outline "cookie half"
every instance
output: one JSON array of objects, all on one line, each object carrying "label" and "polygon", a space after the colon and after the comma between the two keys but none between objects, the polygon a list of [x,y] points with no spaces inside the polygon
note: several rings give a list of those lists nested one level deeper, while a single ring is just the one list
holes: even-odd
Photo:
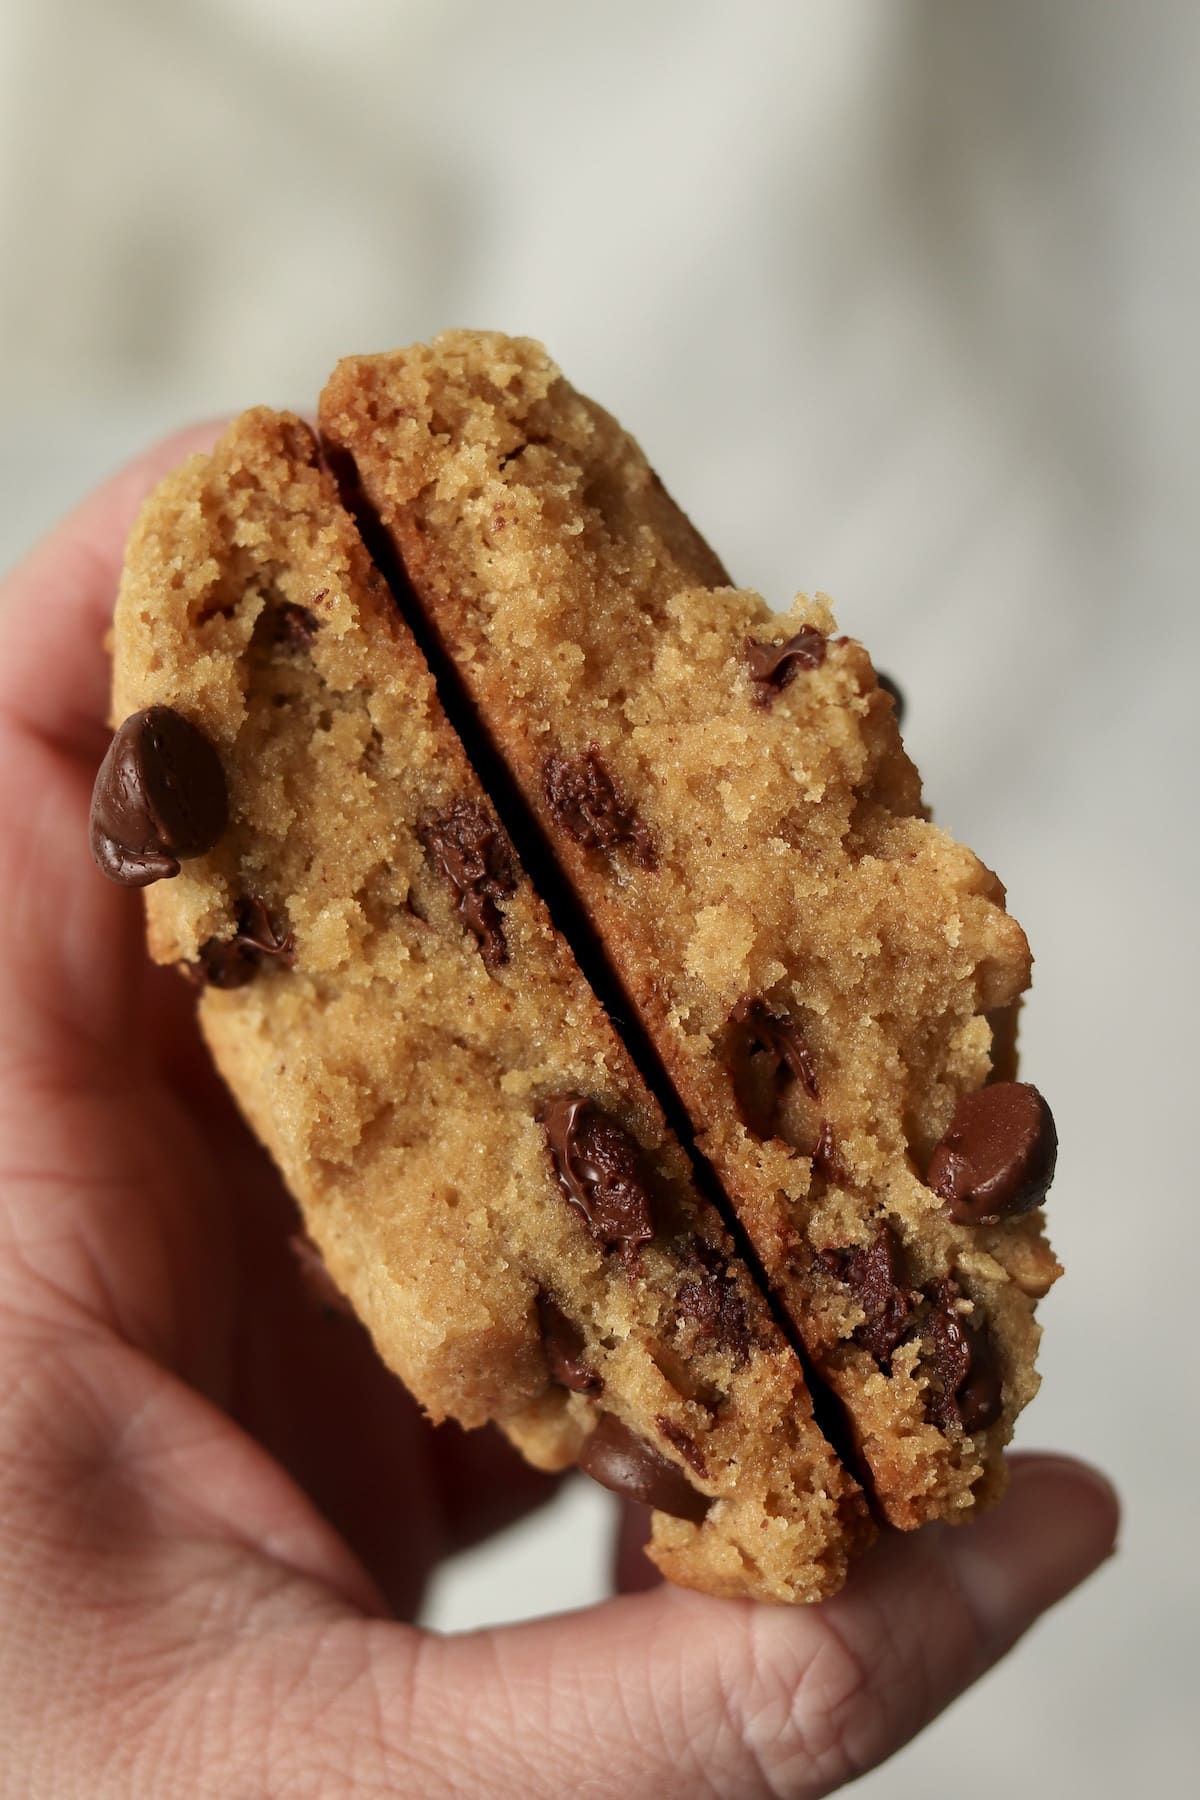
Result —
[{"label": "cookie half", "polygon": [[598,937],[619,994],[646,1032],[648,1075],[713,1169],[815,1369],[845,1407],[856,1453],[884,1516],[900,1528],[964,1515],[1003,1486],[1002,1447],[1037,1385],[1035,1307],[1059,1273],[1037,1209],[1054,1168],[1054,1124],[1040,1094],[1011,1078],[1015,1007],[1030,978],[1030,951],[995,875],[926,817],[917,773],[901,746],[892,696],[819,598],[775,616],[758,595],[736,589],[617,422],[572,389],[536,343],[458,331],[408,351],[342,362],[321,399],[321,428],[369,528],[387,536],[400,597],[449,669]]},{"label": "cookie half", "polygon": [[201,989],[200,1020],[219,1067],[302,1208],[308,1233],[387,1360],[434,1418],[497,1422],[534,1463],[551,1470],[573,1464],[655,1507],[651,1556],[673,1580],[713,1592],[796,1602],[832,1592],[872,1530],[862,1495],[815,1423],[802,1369],[609,1021],[549,918],[439,704],[432,679],[301,420],[258,409],[233,423],[211,456],[193,458],[150,497],[129,543],[114,627],[115,744],[98,783],[93,833],[110,873],[147,888],[150,945],[156,960],[179,965]]}]

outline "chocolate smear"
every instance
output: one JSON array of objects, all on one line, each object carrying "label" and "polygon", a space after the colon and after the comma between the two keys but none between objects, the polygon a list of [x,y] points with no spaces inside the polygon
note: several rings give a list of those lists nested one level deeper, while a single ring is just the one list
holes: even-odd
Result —
[{"label": "chocolate smear", "polygon": [[548,808],[562,828],[583,848],[609,851],[626,844],[641,867],[654,868],[656,859],[650,834],[631,803],[620,794],[595,745],[585,752],[571,757],[547,756],[543,766],[543,792]]},{"label": "chocolate smear", "polygon": [[535,1300],[548,1372],[552,1382],[570,1391],[595,1397],[601,1393],[604,1385],[601,1378],[589,1365],[585,1356],[585,1338],[579,1327],[567,1317],[548,1293],[540,1289]]},{"label": "chocolate smear", "polygon": [[713,1502],[694,1488],[680,1469],[611,1414],[605,1414],[585,1445],[578,1465],[588,1476],[623,1497],[634,1499],[664,1513],[700,1524]]},{"label": "chocolate smear", "polygon": [[[271,617],[271,639],[278,644],[303,648],[309,648],[316,638],[320,625],[319,619],[309,608],[289,602],[274,608]],[[318,601],[325,597],[328,590],[321,590],[313,599]]]},{"label": "chocolate smear", "polygon": [[578,1095],[569,1094],[546,1100],[540,1114],[559,1187],[565,1198],[583,1214],[593,1238],[602,1245],[634,1245],[648,1241],[655,1235],[650,1188],[642,1153],[634,1138],[595,1102]]},{"label": "chocolate smear", "polygon": [[[731,1069],[735,1097],[745,1125],[761,1140],[778,1135],[780,1106],[789,1084],[797,1081],[811,1100],[819,1099],[819,1086],[812,1055],[796,1024],[785,1014],[773,1013],[762,998],[744,997],[733,1007],[729,1022]],[[754,1066],[759,1056],[769,1059],[767,1071]]]},{"label": "chocolate smear", "polygon": [[803,670],[815,670],[824,662],[826,653],[826,637],[812,626],[803,626],[796,634],[782,643],[763,643],[748,637],[744,640],[744,652],[751,679],[755,686],[755,696],[759,704],[766,705]]},{"label": "chocolate smear", "polygon": [[127,718],[114,735],[96,777],[91,804],[90,839],[93,858],[106,877],[124,886],[140,887],[179,875],[181,862],[212,850],[228,824],[228,797],[224,772],[215,748],[199,728],[170,707],[155,706]]},{"label": "chocolate smear", "polygon": [[1050,1108],[1036,1087],[1025,1083],[999,1082],[960,1097],[949,1129],[933,1150],[928,1169],[928,1184],[946,1203],[950,1216],[961,1225],[988,1223],[1027,1212],[1041,1203],[1053,1179],[1057,1154],[1057,1134]]},{"label": "chocolate smear", "polygon": [[509,960],[498,901],[511,897],[517,888],[518,874],[515,858],[506,834],[488,809],[478,802],[460,796],[443,810],[422,820],[416,832],[432,864],[439,868],[449,882],[456,897],[457,908],[478,943],[485,966],[492,970]]}]

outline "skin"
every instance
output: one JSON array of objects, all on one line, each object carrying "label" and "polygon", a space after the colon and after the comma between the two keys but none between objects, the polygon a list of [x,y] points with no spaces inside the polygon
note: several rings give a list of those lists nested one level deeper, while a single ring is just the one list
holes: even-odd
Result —
[{"label": "skin", "polygon": [[788,1610],[711,1599],[659,1586],[636,1548],[642,1521],[626,1520],[615,1597],[573,1614],[441,1640],[411,1624],[436,1561],[540,1504],[554,1489],[490,1434],[431,1428],[374,1355],[359,1326],[316,1308],[287,1248],[295,1213],[205,1061],[186,984],[145,964],[139,898],[104,882],[86,849],[90,785],[107,743],[107,664],[104,649],[127,528],[157,476],[217,435],[210,426],[160,444],[93,495],[28,557],[0,589],[0,1307],[0,1794],[30,1796],[435,1795],[816,1796],[832,1791],[903,1745],[1112,1552],[1118,1509],[1103,1477],[1061,1456],[1016,1457],[1007,1500],[970,1529],[888,1537],[857,1566],[844,1593],[819,1608]]}]

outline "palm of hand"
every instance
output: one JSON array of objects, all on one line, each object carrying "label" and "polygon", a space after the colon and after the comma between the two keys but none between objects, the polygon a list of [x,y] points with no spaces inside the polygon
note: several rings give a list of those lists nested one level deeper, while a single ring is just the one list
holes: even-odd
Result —
[{"label": "palm of hand", "polygon": [[269,1164],[242,1127],[198,1043],[192,997],[173,974],[144,970],[138,902],[100,882],[82,852],[90,778],[103,750],[106,670],[100,647],[131,512],[154,477],[209,432],[162,447],[94,498],[9,581],[1,672],[0,1029],[3,1063],[0,1211],[0,1674],[11,1793],[249,1794],[325,1792],[731,1794],[822,1794],[902,1743],[1102,1557],[1112,1540],[1113,1501],[1093,1477],[1057,1458],[1026,1464],[1005,1507],[971,1531],[882,1544],[835,1603],[798,1615],[654,1588],[576,1615],[442,1642],[407,1625],[437,1558],[512,1519],[553,1490],[491,1435],[431,1430],[354,1323],[316,1309],[288,1249],[295,1215]]}]

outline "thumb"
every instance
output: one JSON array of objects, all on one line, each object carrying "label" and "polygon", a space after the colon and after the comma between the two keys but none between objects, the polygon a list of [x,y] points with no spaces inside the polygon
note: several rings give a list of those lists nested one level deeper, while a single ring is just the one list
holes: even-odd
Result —
[{"label": "thumb", "polygon": [[968,1529],[931,1528],[914,1539],[892,1535],[861,1561],[842,1594],[818,1607],[796,1611],[713,1599],[662,1587],[578,1614],[421,1645],[420,1680],[409,1690],[408,1743],[423,1743],[431,1765],[456,1770],[456,1793],[622,1795],[631,1800],[707,1794],[735,1797],[823,1795],[860,1775],[900,1747],[1002,1655],[1038,1617],[1088,1576],[1112,1551],[1117,1520],[1116,1498],[1102,1476],[1063,1457],[1014,1460],[1010,1491],[1000,1506]]}]

